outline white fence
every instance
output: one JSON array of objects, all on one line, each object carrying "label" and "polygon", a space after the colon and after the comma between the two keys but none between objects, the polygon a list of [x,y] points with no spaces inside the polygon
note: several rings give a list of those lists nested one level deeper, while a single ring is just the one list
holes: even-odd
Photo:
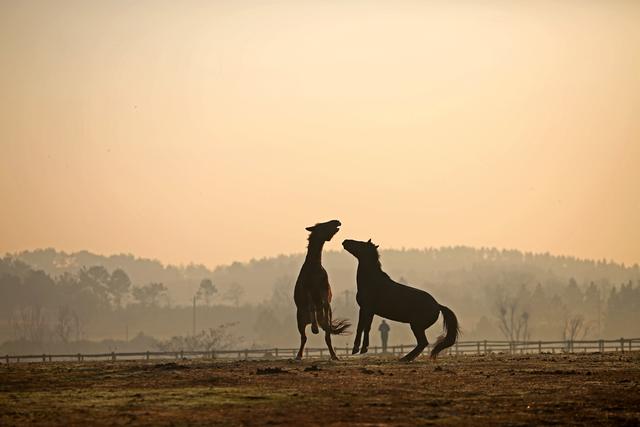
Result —
[{"label": "white fence", "polygon": [[[217,350],[207,351],[163,351],[55,354],[6,355],[0,359],[0,363],[39,362],[68,361],[108,360],[113,361],[122,360],[181,359],[233,359],[237,360],[258,359],[288,359],[296,356],[298,348],[270,348],[266,349]],[[441,355],[461,355],[497,353],[518,354],[548,353],[565,352],[569,353],[582,352],[600,352],[615,351],[622,352],[636,350],[640,350],[640,338],[621,338],[614,340],[549,341],[523,341],[519,342],[501,341],[464,341],[458,342],[452,347],[444,351]],[[387,354],[400,356],[414,348],[412,344],[388,346]],[[328,350],[324,348],[305,348],[305,357],[321,357],[328,356]],[[351,347],[336,348],[336,352],[340,355],[351,355]],[[378,346],[369,347],[369,354],[380,354],[383,350]]]}]

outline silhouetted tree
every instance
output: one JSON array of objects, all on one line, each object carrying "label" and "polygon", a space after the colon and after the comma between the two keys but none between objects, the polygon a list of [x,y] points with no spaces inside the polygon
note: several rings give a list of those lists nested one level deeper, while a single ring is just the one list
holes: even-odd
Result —
[{"label": "silhouetted tree", "polygon": [[157,307],[159,300],[161,296],[166,294],[167,288],[161,283],[150,283],[140,287],[134,287],[132,291],[132,295],[136,301],[143,306],[148,307]]},{"label": "silhouetted tree", "polygon": [[131,286],[131,281],[129,277],[126,272],[121,269],[115,269],[112,273],[107,283],[107,287],[108,291],[112,297],[114,303],[116,307],[120,308],[121,306],[122,300],[128,293]]},{"label": "silhouetted tree", "polygon": [[241,285],[236,282],[233,282],[224,294],[223,297],[224,300],[229,301],[236,307],[238,307],[241,299],[244,294],[244,289]]},{"label": "silhouetted tree", "polygon": [[109,284],[111,276],[107,270],[102,266],[95,265],[89,268],[83,267],[78,273],[78,278],[81,286],[87,288],[96,295],[103,305],[108,306],[110,305],[109,296]]},{"label": "silhouetted tree", "polygon": [[203,279],[200,284],[197,294],[197,298],[204,298],[207,306],[210,304],[210,299],[218,292],[217,288],[210,279]]}]

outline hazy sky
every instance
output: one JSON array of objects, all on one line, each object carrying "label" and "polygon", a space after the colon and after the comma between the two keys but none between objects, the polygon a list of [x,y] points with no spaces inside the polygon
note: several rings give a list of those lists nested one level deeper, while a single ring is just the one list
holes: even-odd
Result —
[{"label": "hazy sky", "polygon": [[305,250],[306,225],[338,217],[344,228],[327,247],[338,249],[343,238],[371,238],[385,248],[455,245],[494,246],[640,263],[640,1],[393,1],[65,1],[0,1],[0,253],[50,246],[69,251],[85,249],[105,254],[128,252],[169,262],[201,262],[208,265]]}]

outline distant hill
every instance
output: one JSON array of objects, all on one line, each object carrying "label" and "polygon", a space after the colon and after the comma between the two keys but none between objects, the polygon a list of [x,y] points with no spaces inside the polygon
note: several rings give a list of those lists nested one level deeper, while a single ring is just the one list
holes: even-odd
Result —
[{"label": "distant hill", "polygon": [[77,272],[80,268],[101,265],[110,271],[120,268],[127,272],[132,281],[136,285],[142,285],[152,282],[162,282],[169,288],[169,294],[173,302],[177,304],[185,304],[195,294],[202,279],[212,277],[214,272],[203,265],[190,264],[185,266],[166,265],[157,260],[137,257],[131,254],[121,254],[106,256],[84,251],[69,253],[51,248],[20,252],[12,255],[25,262],[35,269],[40,269],[52,276],[58,276],[66,272]]},{"label": "distant hill", "polygon": [[[640,268],[637,264],[631,267],[605,260],[589,260],[572,257],[489,248],[456,247],[397,250],[382,250],[381,257],[384,269],[394,278],[431,291],[436,295],[445,295],[453,299],[458,295],[479,295],[491,286],[513,287],[522,285],[533,287],[539,284],[552,291],[566,285],[571,277],[581,286],[593,282],[604,288],[617,284],[640,280]],[[219,266],[212,270],[201,264],[169,265],[156,260],[136,257],[130,254],[104,256],[85,251],[67,253],[50,248],[21,252],[13,255],[28,264],[53,276],[76,271],[84,266],[102,265],[109,270],[120,268],[128,273],[134,284],[142,285],[151,282],[163,282],[168,288],[174,304],[187,304],[195,293],[202,279],[210,278],[219,290],[218,299],[235,289],[243,289],[239,300],[244,303],[258,303],[270,298],[276,285],[292,287],[304,258],[304,254],[282,255]],[[326,251],[322,261],[327,269],[337,299],[345,291],[355,291],[356,260],[344,251]]]}]

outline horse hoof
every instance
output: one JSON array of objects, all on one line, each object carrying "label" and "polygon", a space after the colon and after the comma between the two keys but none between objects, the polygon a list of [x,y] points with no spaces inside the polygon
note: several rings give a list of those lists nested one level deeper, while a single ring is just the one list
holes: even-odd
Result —
[{"label": "horse hoof", "polygon": [[339,361],[340,360],[337,356],[333,356],[332,355],[331,360],[335,361]]},{"label": "horse hoof", "polygon": [[363,348],[360,350],[360,354],[364,354],[368,352],[368,348]]},{"label": "horse hoof", "polygon": [[352,355],[354,355],[358,353],[359,352],[359,348],[358,347],[354,347],[352,351]]}]

